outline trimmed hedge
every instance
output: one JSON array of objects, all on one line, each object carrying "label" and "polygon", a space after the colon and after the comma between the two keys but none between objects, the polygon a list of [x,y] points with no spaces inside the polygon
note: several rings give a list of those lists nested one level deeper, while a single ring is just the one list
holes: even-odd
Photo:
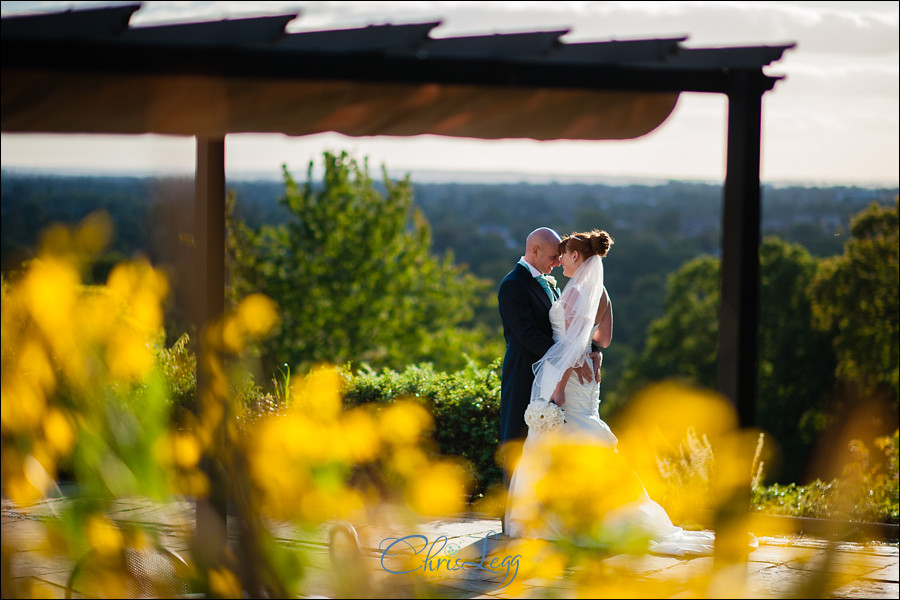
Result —
[{"label": "trimmed hedge", "polygon": [[500,396],[500,358],[486,367],[482,368],[470,363],[465,369],[452,373],[436,372],[430,363],[408,366],[403,372],[386,369],[377,373],[366,366],[355,375],[345,375],[347,386],[344,400],[347,407],[367,403],[386,403],[403,398],[419,401],[430,410],[434,420],[433,438],[440,454],[464,458],[467,462],[474,484],[472,498],[480,498],[492,485],[502,483],[502,470],[495,457],[499,442]]},{"label": "trimmed hedge", "polygon": [[[452,373],[438,372],[428,363],[408,366],[402,373],[388,369],[377,372],[365,366],[355,375],[344,369],[345,407],[369,403],[384,404],[404,398],[416,400],[428,408],[434,419],[432,437],[440,454],[466,459],[473,484],[470,500],[482,499],[493,486],[502,485],[502,470],[496,459],[499,443],[500,372],[502,360],[498,359],[486,367],[479,367],[470,361],[466,368]],[[815,481],[806,485],[791,484],[787,485],[754,486],[752,502],[754,509],[763,513],[822,518],[836,518],[898,524],[898,431],[892,435],[876,439],[872,453],[860,440],[853,440],[850,450],[854,458],[841,476],[830,482]],[[194,376],[195,358],[187,346],[187,336],[182,336],[172,347],[158,352],[157,359],[176,409],[193,409],[196,384]],[[250,379],[234,391],[250,418],[283,410],[286,400],[279,389],[267,393]]]}]

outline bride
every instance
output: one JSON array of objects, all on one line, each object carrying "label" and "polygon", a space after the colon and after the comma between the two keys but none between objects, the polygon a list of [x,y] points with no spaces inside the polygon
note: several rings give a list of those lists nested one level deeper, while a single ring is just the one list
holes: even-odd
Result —
[{"label": "bride", "polygon": [[[556,408],[547,401],[564,408],[565,422],[552,429],[541,427],[531,420],[521,458],[511,478],[504,527],[511,537],[563,540],[582,546],[606,548],[621,547],[624,538],[654,553],[680,556],[712,554],[714,539],[713,532],[693,532],[674,526],[664,509],[649,497],[635,474],[625,466],[616,450],[618,439],[598,414],[600,398],[599,363],[591,364],[591,340],[606,348],[612,340],[612,305],[603,282],[603,260],[614,241],[606,231],[594,231],[564,236],[559,246],[564,274],[570,278],[561,296],[549,310],[555,344],[533,367],[535,375],[528,411],[548,413]],[[577,497],[565,498],[567,489],[578,487]],[[586,479],[591,493],[584,493]],[[575,467],[583,472],[571,473]]]}]

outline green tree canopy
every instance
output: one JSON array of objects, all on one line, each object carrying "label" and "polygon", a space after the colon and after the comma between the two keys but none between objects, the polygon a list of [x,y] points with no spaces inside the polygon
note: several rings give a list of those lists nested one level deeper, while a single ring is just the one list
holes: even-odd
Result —
[{"label": "green tree canopy", "polygon": [[[835,363],[828,336],[813,329],[812,310],[807,290],[816,272],[817,261],[801,246],[787,243],[776,237],[766,237],[760,248],[760,301],[756,424],[775,437],[785,458],[779,478],[795,481],[802,476],[807,458],[818,434],[825,426],[824,413]],[[623,384],[629,394],[653,381],[676,377],[709,389],[716,387],[716,374],[720,272],[719,260],[710,256],[702,256],[688,262],[670,277],[664,315],[650,325],[644,350],[628,365]]]},{"label": "green tree canopy", "polygon": [[645,349],[627,366],[622,385],[628,396],[647,383],[673,377],[683,378],[696,385],[714,388],[716,380],[716,353],[720,278],[719,273],[719,262],[716,258],[704,255],[689,261],[669,277],[663,315],[649,324]]},{"label": "green tree canopy", "polygon": [[896,200],[893,206],[872,205],[852,219],[850,236],[845,244],[843,255],[824,260],[819,273],[811,287],[816,325],[833,335],[833,345],[837,358],[836,377],[857,398],[877,399],[892,408],[896,420],[900,395],[898,383],[898,344],[900,337],[898,322],[900,278],[898,274],[898,256],[900,245],[898,238],[898,204]]},{"label": "green tree canopy", "polygon": [[384,170],[384,194],[377,189],[369,175],[367,161],[361,165],[347,154],[325,153],[323,184],[314,186],[311,161],[306,185],[299,186],[284,167],[285,196],[280,200],[293,217],[285,223],[253,229],[230,217],[229,253],[235,297],[261,291],[276,301],[282,310],[280,327],[264,348],[264,363],[271,367],[285,362],[299,369],[318,362],[368,364],[373,366],[398,368],[414,362],[429,361],[441,369],[459,368],[465,364],[467,351],[471,358],[493,360],[500,349],[487,347],[478,330],[464,328],[488,285],[454,263],[450,251],[442,258],[431,255],[431,228],[420,210],[414,207],[410,179],[392,182]]}]

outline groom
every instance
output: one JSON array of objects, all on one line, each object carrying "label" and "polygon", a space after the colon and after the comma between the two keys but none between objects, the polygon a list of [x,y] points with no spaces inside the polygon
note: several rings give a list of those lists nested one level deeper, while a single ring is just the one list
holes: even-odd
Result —
[{"label": "groom", "polygon": [[510,477],[521,454],[521,444],[528,433],[523,415],[529,403],[534,376],[531,365],[545,354],[554,343],[549,316],[550,307],[560,294],[553,278],[545,279],[551,270],[560,264],[558,246],[561,240],[556,232],[548,228],[538,228],[526,238],[525,253],[517,265],[501,282],[498,293],[499,309],[507,346],[502,369],[500,419],[500,446],[516,441],[503,451],[504,488],[508,490]]}]

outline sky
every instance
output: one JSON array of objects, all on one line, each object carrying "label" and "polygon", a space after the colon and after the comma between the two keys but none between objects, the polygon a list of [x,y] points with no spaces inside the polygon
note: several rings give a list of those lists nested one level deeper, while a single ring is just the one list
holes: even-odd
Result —
[{"label": "sky", "polygon": [[[898,186],[900,175],[900,35],[898,1],[639,2],[582,1],[500,2],[331,1],[299,2],[174,2],[149,0],[132,18],[132,26],[281,14],[301,13],[287,28],[288,32],[381,25],[442,21],[430,34],[435,37],[568,29],[564,42],[578,42],[686,36],[685,48],[798,44],[764,72],[785,78],[763,96],[761,178],[767,184]],[[435,136],[354,138],[331,133],[299,137],[270,134],[239,134],[226,137],[226,171],[228,178],[279,178],[282,163],[303,179],[310,160],[320,164],[323,151],[347,151],[359,159],[366,157],[376,175],[384,164],[393,177],[411,173],[414,181],[700,181],[718,183],[724,180],[727,102],[720,94],[683,93],[670,118],[650,134],[630,141],[588,141],[476,140]],[[195,151],[194,139],[170,136],[60,136],[3,133],[0,137],[0,164],[5,169],[134,174],[193,172]],[[45,12],[129,2],[3,2],[2,16],[26,12]]]}]

